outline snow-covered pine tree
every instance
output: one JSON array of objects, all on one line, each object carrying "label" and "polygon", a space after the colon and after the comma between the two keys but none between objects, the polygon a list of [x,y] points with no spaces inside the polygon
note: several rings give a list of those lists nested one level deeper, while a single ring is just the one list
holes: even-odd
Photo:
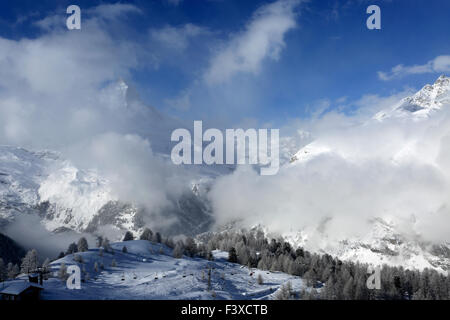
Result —
[{"label": "snow-covered pine tree", "polygon": [[81,237],[83,238],[80,238],[77,244],[78,252],[83,252],[88,251],[88,243],[85,237]]},{"label": "snow-covered pine tree", "polygon": [[140,237],[140,240],[143,240],[152,241],[153,235],[153,233],[151,229],[147,228],[145,228]]},{"label": "snow-covered pine tree", "polygon": [[236,251],[234,247],[231,247],[228,254],[228,261],[233,263],[237,263],[238,261]]},{"label": "snow-covered pine tree", "polygon": [[187,237],[189,238],[186,238],[184,246],[186,254],[192,257],[197,253],[197,246],[193,238],[191,237]]},{"label": "snow-covered pine tree", "polygon": [[292,286],[290,282],[285,283],[287,284],[283,284],[274,296],[275,300],[290,300],[292,297],[293,292],[292,291]]},{"label": "snow-covered pine tree", "polygon": [[71,243],[68,247],[67,252],[66,250],[66,255],[72,254],[78,252],[78,247],[76,243],[74,242],[75,243]]},{"label": "snow-covered pine tree", "polygon": [[353,300],[354,298],[354,287],[353,278],[351,277],[350,276],[344,286],[343,291],[343,298],[346,300]]},{"label": "snow-covered pine tree", "polygon": [[42,265],[43,273],[43,277],[44,275],[45,280],[47,280],[50,273],[50,262],[49,258],[46,258]]},{"label": "snow-covered pine tree", "polygon": [[173,250],[173,256],[178,259],[183,257],[184,252],[184,246],[182,242],[180,241],[178,241]]},{"label": "snow-covered pine tree", "polygon": [[68,275],[67,272],[67,268],[64,262],[63,261],[60,265],[60,267],[58,271],[58,277],[62,280],[64,281],[67,280]]},{"label": "snow-covered pine tree", "polygon": [[38,267],[38,255],[36,249],[31,249],[33,250],[28,251],[24,258],[22,259],[21,270],[20,272],[23,273],[27,274],[35,271]]},{"label": "snow-covered pine tree", "polygon": [[105,251],[111,253],[113,252],[113,250],[110,244],[110,243],[109,239],[105,237],[103,240],[103,241],[102,245]]},{"label": "snow-covered pine tree", "polygon": [[207,256],[207,260],[212,261],[214,261],[214,257],[212,251],[208,251]]},{"label": "snow-covered pine tree", "polygon": [[263,278],[261,274],[258,274],[257,281],[258,284],[261,285],[265,282],[264,281]]},{"label": "snow-covered pine tree", "polygon": [[13,265],[12,263],[9,263],[7,269],[7,278],[10,279],[14,279],[20,272],[19,266],[17,264]]},{"label": "snow-covered pine tree", "polygon": [[124,236],[123,241],[130,241],[134,240],[134,236],[132,232],[131,231],[127,231]]},{"label": "snow-covered pine tree", "polygon": [[103,246],[103,237],[101,236],[97,236],[96,245],[98,248]]}]

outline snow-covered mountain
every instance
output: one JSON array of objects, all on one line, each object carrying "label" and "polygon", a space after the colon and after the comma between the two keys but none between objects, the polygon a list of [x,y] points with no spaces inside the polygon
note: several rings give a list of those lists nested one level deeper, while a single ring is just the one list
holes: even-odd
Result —
[{"label": "snow-covered mountain", "polygon": [[[118,231],[116,241],[120,238],[126,229],[140,233],[145,223],[143,217],[147,212],[135,204],[120,198],[114,190],[110,181],[96,169],[89,169],[89,162],[83,169],[67,159],[59,152],[49,151],[36,151],[14,146],[0,146],[0,230],[22,215],[32,215],[40,217],[42,225],[50,232],[63,232],[69,230],[94,233],[104,226],[109,226]],[[131,132],[151,142],[152,155],[162,161],[169,162],[171,132],[176,128],[183,127],[183,123],[179,120],[166,116],[150,106],[144,105],[134,89],[121,80],[105,89],[99,94],[99,105],[108,109],[103,112],[114,119],[119,134],[128,134],[130,129],[129,123],[133,124]],[[191,182],[181,187],[186,191],[180,196],[173,196],[167,200],[171,203],[160,209],[160,214],[173,223],[163,231],[167,234],[185,233],[190,234],[205,231],[212,222],[210,211],[203,198],[214,172],[207,168],[192,177]]]},{"label": "snow-covered mountain", "polygon": [[[114,193],[107,179],[102,178],[97,171],[77,169],[70,161],[62,159],[59,154],[52,152],[35,152],[11,146],[0,146],[0,225],[5,226],[19,215],[26,214],[39,216],[46,229],[52,232],[60,232],[68,230],[94,233],[103,226],[111,226],[119,231],[118,239],[125,230],[132,230],[138,233],[144,226],[142,219],[143,212],[131,203],[122,201]],[[206,230],[211,222],[211,216],[203,198],[203,184],[200,188],[193,180],[192,190],[187,186],[186,193],[177,199],[173,199],[173,204],[164,209],[164,215],[169,219],[175,219],[179,222],[172,226],[169,233],[186,233],[193,234]]]},{"label": "snow-covered mountain", "polygon": [[[370,121],[362,124],[367,126],[377,122],[389,121],[424,121],[450,103],[450,78],[442,74],[433,85],[427,84],[423,88],[413,95],[403,99],[389,109],[376,113]],[[329,153],[336,153],[343,157],[348,158],[354,155],[347,151],[339,150],[334,146],[327,142],[319,140],[314,140],[296,152],[290,159],[290,165],[296,165],[309,161],[317,156]],[[406,149],[396,150],[399,156],[405,152],[409,145],[406,145]]]},{"label": "snow-covered mountain", "polygon": [[[120,199],[113,191],[110,182],[95,170],[81,169],[55,151],[33,151],[11,146],[0,146],[0,230],[21,215],[38,215],[43,226],[51,232],[63,232],[67,230],[95,233],[107,225],[118,231],[115,240],[119,239],[126,229],[139,233],[145,225],[145,212],[133,204]],[[329,241],[324,228],[310,228],[283,234],[287,239],[297,246],[303,246],[311,251],[326,252],[344,259],[374,263],[385,263],[413,268],[433,268],[444,272],[450,268],[450,244],[433,244],[422,239],[420,234],[404,234],[394,222],[381,215],[370,221],[373,230],[362,237],[343,238],[339,241]],[[165,234],[183,233],[193,235],[210,230],[213,223],[213,216],[206,195],[216,176],[227,174],[231,169],[227,167],[216,168],[204,166],[199,168],[198,176],[190,182],[182,196],[170,199],[171,204],[161,210],[161,214],[168,220],[176,221]],[[117,85],[105,91],[102,100],[115,95],[109,107],[134,121],[142,121],[150,126],[137,126],[138,134],[148,138],[156,155],[164,159],[168,158],[170,130],[181,125],[177,120],[170,119],[152,108],[143,105],[126,83],[120,81]],[[397,120],[426,121],[449,103],[450,81],[448,77],[442,76],[432,85],[428,85],[412,96],[404,99],[390,109],[377,114],[371,120],[373,124]],[[321,155],[336,154],[351,161],[354,155],[318,138],[301,149],[282,167],[282,171],[304,165]],[[417,153],[413,142],[385,156],[395,162],[402,161]],[[295,144],[285,143],[285,150],[291,150]]]},{"label": "snow-covered mountain", "polygon": [[433,85],[428,84],[415,94],[402,100],[390,110],[381,111],[374,116],[374,119],[381,121],[384,119],[394,117],[408,117],[416,120],[429,117],[430,115],[439,110],[446,104],[450,104],[450,78],[442,74],[435,82]]},{"label": "snow-covered mountain", "polygon": [[377,218],[370,221],[372,227],[370,232],[361,237],[351,237],[343,239],[337,242],[331,241],[323,230],[310,230],[306,229],[301,231],[288,233],[284,234],[285,239],[291,243],[320,253],[326,253],[338,257],[343,260],[352,261],[357,261],[377,265],[401,266],[406,269],[417,269],[422,270],[426,268],[437,270],[444,273],[450,271],[450,244],[446,243],[438,245],[425,241],[418,235],[413,236],[404,234],[399,231],[396,224],[381,218]]},{"label": "snow-covered mountain", "polygon": [[[306,228],[302,230],[289,232],[284,235],[291,243],[301,246],[313,251],[325,252],[346,260],[401,266],[412,269],[432,268],[444,272],[450,271],[450,243],[432,243],[423,239],[420,233],[411,230],[407,235],[402,230],[399,220],[391,219],[380,212],[380,216],[368,221],[371,231],[362,236],[343,238],[338,241],[330,241],[326,233],[326,220],[322,226]],[[395,126],[406,122],[408,127],[408,123],[426,124],[427,120],[438,114],[440,110],[450,107],[450,78],[443,75],[438,78],[434,84],[425,86],[412,96],[404,98],[391,108],[377,113],[369,122],[362,123],[361,126],[376,126],[389,121]],[[312,161],[321,157],[334,156],[356,166],[361,163],[366,155],[353,152],[351,144],[337,145],[329,142],[333,139],[317,139],[299,150],[291,159],[290,163],[285,166],[286,170],[300,166],[306,166]],[[386,153],[379,156],[391,163],[393,167],[406,163],[415,163],[437,168],[436,153],[432,152],[426,141],[420,141],[423,137],[410,137],[405,133],[405,137],[398,149],[392,148],[386,148]],[[414,226],[415,221],[408,221],[409,225]]]}]

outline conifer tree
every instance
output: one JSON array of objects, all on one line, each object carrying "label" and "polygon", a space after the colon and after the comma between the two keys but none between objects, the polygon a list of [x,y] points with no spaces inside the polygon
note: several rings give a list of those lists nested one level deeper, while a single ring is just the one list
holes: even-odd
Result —
[{"label": "conifer tree", "polygon": [[83,238],[80,238],[77,244],[78,253],[79,252],[83,252],[88,251],[88,243],[85,237],[81,237]]}]

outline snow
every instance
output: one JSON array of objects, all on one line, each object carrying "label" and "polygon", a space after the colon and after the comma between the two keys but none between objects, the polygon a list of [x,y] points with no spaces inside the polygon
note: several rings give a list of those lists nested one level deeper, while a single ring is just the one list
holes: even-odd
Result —
[{"label": "snow", "polygon": [[102,207],[110,201],[118,200],[113,196],[107,180],[103,179],[94,171],[82,171],[71,165],[68,161],[64,161],[59,168],[51,172],[41,184],[38,190],[40,201],[47,201],[54,205],[55,212],[63,212],[68,209],[73,217],[68,224],[66,214],[58,215],[52,220],[46,223],[47,228],[52,230],[62,226],[76,230],[84,230],[92,219]]},{"label": "snow", "polygon": [[327,146],[320,144],[320,142],[312,142],[298,151],[291,159],[291,165],[297,165],[303,163],[305,163],[321,155],[326,153],[331,152],[331,148]]},{"label": "snow", "polygon": [[8,146],[0,146],[0,218],[10,221],[14,219],[16,214],[36,211],[38,206],[44,202],[50,202],[53,215],[42,221],[45,227],[51,231],[60,227],[64,227],[78,231],[82,231],[88,224],[102,206],[115,199],[112,195],[107,181],[103,179],[94,171],[87,171],[79,170],[68,161],[61,159],[60,155],[51,151],[35,152],[20,148]]},{"label": "snow", "polygon": [[[65,283],[56,277],[44,282],[45,289],[41,295],[42,299],[56,300],[63,299],[93,299],[98,300],[125,299],[271,299],[282,284],[290,282],[295,292],[305,288],[305,283],[301,278],[278,272],[272,272],[249,268],[236,264],[227,262],[227,253],[215,250],[213,254],[216,260],[210,261],[199,258],[184,257],[180,259],[172,258],[172,250],[164,245],[141,240],[113,243],[114,254],[104,252],[102,258],[99,254],[99,248],[92,249],[87,252],[78,253],[82,258],[84,263],[78,265],[89,273],[91,279],[81,283],[81,290],[68,290]],[[51,268],[56,273],[63,261],[66,266],[76,264],[73,254],[51,263]],[[94,270],[94,262],[102,263],[106,268],[97,273]],[[208,292],[208,271],[211,267],[211,290]],[[257,283],[257,278],[260,273],[265,281],[262,285]],[[117,262],[117,267],[110,267],[113,259]],[[123,246],[127,247],[128,253],[122,253]]]},{"label": "snow", "polygon": [[381,111],[374,116],[374,120],[382,121],[388,118],[409,118],[414,121],[418,121],[426,119],[432,115],[436,111],[441,109],[446,104],[450,103],[450,78],[442,74],[433,85],[428,84],[415,94],[402,100],[399,104],[395,105],[392,109]]}]

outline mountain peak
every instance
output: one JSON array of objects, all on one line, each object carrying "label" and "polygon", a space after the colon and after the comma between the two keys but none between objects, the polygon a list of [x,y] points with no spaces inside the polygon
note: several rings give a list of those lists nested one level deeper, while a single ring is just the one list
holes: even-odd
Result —
[{"label": "mountain peak", "polygon": [[376,114],[374,118],[378,120],[382,120],[386,118],[395,117],[412,117],[414,119],[427,118],[433,112],[441,109],[443,105],[450,104],[450,78],[443,74],[437,78],[437,80],[432,84],[427,84],[420,90],[413,95],[402,99],[399,104],[389,111],[382,111]]}]

